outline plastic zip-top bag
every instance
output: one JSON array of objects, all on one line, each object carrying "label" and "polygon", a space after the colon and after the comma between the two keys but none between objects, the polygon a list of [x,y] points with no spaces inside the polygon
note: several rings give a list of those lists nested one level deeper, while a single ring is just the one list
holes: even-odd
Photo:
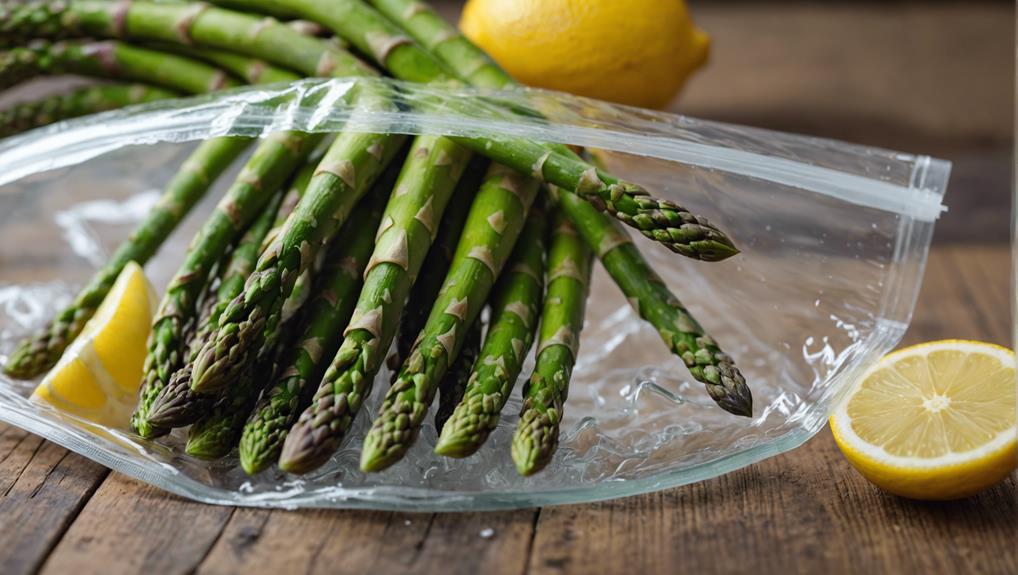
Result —
[{"label": "plastic zip-top bag", "polygon": [[[227,135],[261,137],[280,131],[427,134],[497,140],[511,137],[582,147],[608,172],[708,218],[731,237],[742,253],[715,263],[693,261],[635,233],[630,234],[656,273],[738,365],[753,395],[753,417],[737,417],[719,408],[649,322],[643,320],[602,266],[595,264],[578,356],[562,418],[559,448],[545,470],[528,477],[518,475],[509,452],[522,404],[521,389],[533,367],[533,351],[491,437],[472,457],[453,459],[434,454],[437,437],[432,406],[417,440],[403,460],[378,474],[359,471],[360,446],[392,378],[384,366],[340,447],[325,465],[303,476],[270,468],[252,477],[239,468],[236,453],[212,462],[185,454],[186,429],[149,441],[124,428],[106,428],[28,399],[37,383],[0,376],[0,420],[23,428],[114,469],[180,495],[209,503],[278,507],[352,507],[415,510],[476,510],[590,501],[647,492],[709,478],[797,447],[822,428],[833,406],[869,364],[897,345],[909,322],[949,172],[948,162],[868,147],[694,119],[535,90],[488,92],[374,80],[336,79],[242,89],[207,97],[159,102],[61,123],[0,142],[0,361],[6,361],[19,340],[41,328],[75,293],[157,201],[161,190],[200,140]],[[180,265],[189,241],[244,163],[240,157],[144,268],[160,291]],[[367,87],[391,94],[394,106],[371,111],[356,105],[356,94]]]}]

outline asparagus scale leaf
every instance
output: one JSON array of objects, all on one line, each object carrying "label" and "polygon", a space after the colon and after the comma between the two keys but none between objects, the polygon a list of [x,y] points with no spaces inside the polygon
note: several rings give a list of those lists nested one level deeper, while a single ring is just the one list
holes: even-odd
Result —
[{"label": "asparagus scale leaf", "polygon": [[543,469],[551,459],[558,445],[560,424],[569,384],[578,351],[580,331],[582,330],[593,255],[568,219],[557,213],[549,251],[547,293],[543,304],[535,370],[523,391],[524,400],[518,424],[511,445],[511,453],[518,472],[526,477]]}]

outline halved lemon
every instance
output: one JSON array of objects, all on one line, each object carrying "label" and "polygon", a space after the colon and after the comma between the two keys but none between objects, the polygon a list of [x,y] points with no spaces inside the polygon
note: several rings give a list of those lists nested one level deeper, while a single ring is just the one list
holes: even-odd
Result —
[{"label": "halved lemon", "polygon": [[111,290],[82,332],[68,348],[54,368],[45,377],[32,394],[32,400],[46,402],[61,410],[105,426],[121,428],[126,426],[136,403],[146,352],[146,343],[157,304],[157,295],[141,268],[136,262],[129,262],[118,276]]},{"label": "halved lemon", "polygon": [[836,443],[854,467],[875,484],[892,493],[910,498],[928,500],[956,499],[974,494],[1004,479],[1016,466],[1018,436],[1015,355],[1011,350],[992,344],[960,340],[943,340],[909,347],[887,355],[871,368],[829,419]]}]

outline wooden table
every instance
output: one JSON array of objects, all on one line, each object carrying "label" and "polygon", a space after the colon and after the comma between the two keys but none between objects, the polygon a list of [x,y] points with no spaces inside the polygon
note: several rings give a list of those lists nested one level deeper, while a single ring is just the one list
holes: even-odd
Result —
[{"label": "wooden table", "polygon": [[[937,504],[912,502],[884,494],[863,480],[842,458],[826,429],[798,450],[710,481],[649,495],[596,504],[475,514],[413,514],[354,511],[270,511],[207,506],[183,500],[122,476],[25,432],[0,425],[0,573],[16,575],[23,573],[371,573],[580,573],[702,572],[736,573],[941,572],[1018,573],[1018,483],[1014,477],[973,499]],[[1013,6],[1006,4],[783,5],[694,3],[694,13],[715,38],[714,60],[676,109],[694,115],[834,137],[943,156],[956,161],[948,202],[953,208],[940,223],[918,309],[905,343],[952,336],[1010,343],[1010,253],[1006,245],[1013,78]]]}]

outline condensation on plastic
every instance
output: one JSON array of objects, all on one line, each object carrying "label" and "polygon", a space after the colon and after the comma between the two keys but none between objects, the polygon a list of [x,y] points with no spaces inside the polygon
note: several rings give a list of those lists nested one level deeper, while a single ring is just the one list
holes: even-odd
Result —
[{"label": "condensation on plastic", "polygon": [[[648,492],[713,477],[796,447],[822,428],[833,405],[869,363],[895,346],[908,324],[921,281],[927,251],[948,178],[949,164],[940,160],[820,139],[705,121],[534,90],[487,92],[386,83],[400,108],[368,115],[351,104],[360,81],[339,79],[234,91],[211,97],[157,103],[71,121],[0,142],[0,360],[64,304],[145,213],[196,140],[227,134],[256,136],[277,130],[335,131],[339,129],[497,137],[509,135],[598,149],[609,171],[709,217],[734,238],[743,253],[715,265],[687,260],[641,238],[636,242],[668,284],[740,366],[754,394],[754,418],[734,417],[717,408],[649,325],[640,320],[602,269],[596,271],[577,366],[566,405],[560,449],[546,471],[528,479],[518,477],[509,458],[509,442],[521,403],[518,384],[497,430],[479,454],[461,461],[433,455],[436,433],[430,418],[406,459],[383,473],[366,475],[357,470],[360,441],[390,377],[382,372],[341,450],[322,469],[300,478],[271,470],[249,479],[236,466],[235,457],[209,464],[183,454],[184,432],[150,443],[122,430],[99,428],[26,400],[35,384],[0,378],[0,419],[42,436],[112,468],[185,497],[211,503],[274,507],[350,507],[413,510],[476,510],[590,501]],[[159,286],[174,272],[189,238],[233,176],[228,173],[145,269]],[[508,109],[540,111],[544,118],[510,113]]]}]

